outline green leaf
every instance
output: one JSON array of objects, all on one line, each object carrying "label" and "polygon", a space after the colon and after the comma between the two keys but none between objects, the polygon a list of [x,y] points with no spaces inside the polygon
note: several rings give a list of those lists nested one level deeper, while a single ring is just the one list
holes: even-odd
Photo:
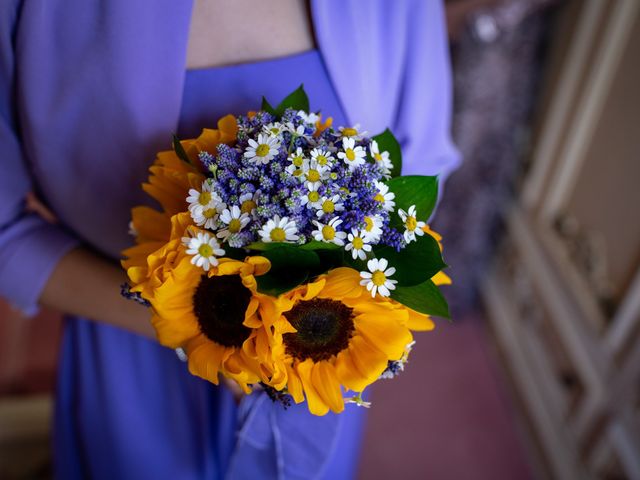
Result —
[{"label": "green leaf", "polygon": [[312,251],[306,251],[294,246],[289,245],[263,251],[262,255],[270,260],[272,266],[271,270],[289,270],[293,271],[299,268],[307,269],[318,268],[320,264],[318,255]]},{"label": "green leaf", "polygon": [[302,250],[337,250],[341,248],[341,247],[333,243],[318,241],[314,240],[298,247]]},{"label": "green leaf", "polygon": [[449,307],[446,300],[437,287],[431,280],[429,280],[418,285],[407,287],[403,287],[397,286],[396,289],[391,291],[391,298],[418,312],[429,315],[433,315],[450,319]]},{"label": "green leaf", "polygon": [[276,115],[276,111],[267,100],[263,95],[262,99],[261,110],[269,113],[273,115]]},{"label": "green leaf", "polygon": [[[401,209],[407,211],[411,205],[416,205],[417,216],[419,221],[428,221],[432,213],[436,203],[438,195],[438,180],[436,176],[426,176],[413,175],[393,178],[385,183],[395,195],[396,210]],[[405,231],[401,218],[397,213],[393,213],[390,218],[391,226],[397,228],[401,231]]]},{"label": "green leaf", "polygon": [[294,248],[298,248],[293,244],[285,242],[254,242],[244,247],[250,250],[263,251],[273,250],[273,249],[285,247]]},{"label": "green leaf", "polygon": [[259,292],[276,297],[281,294],[291,290],[296,287],[306,282],[308,277],[308,272],[302,269],[293,272],[289,275],[276,274],[269,272],[266,274],[256,277],[257,284]]},{"label": "green leaf", "polygon": [[230,247],[227,245],[224,246],[225,253],[225,257],[231,258],[237,260],[243,260],[247,257],[247,253],[244,249],[240,248],[236,248]]},{"label": "green leaf", "polygon": [[257,277],[258,286],[258,290],[269,295],[278,295],[287,291],[305,282],[309,276],[311,271],[320,269],[320,259],[314,251],[308,251],[302,250],[296,246],[285,244],[279,247],[262,251],[261,255],[269,259],[271,263],[271,269],[267,274]]},{"label": "green leaf", "polygon": [[286,97],[278,106],[275,110],[276,116],[281,117],[285,110],[289,108],[296,110],[302,110],[308,113],[309,109],[309,102],[308,97],[304,89],[302,83],[297,89]]},{"label": "green leaf", "polygon": [[176,134],[173,134],[173,138],[172,145],[175,152],[178,157],[183,161],[189,164],[193,164],[183,148],[179,139]]},{"label": "green leaf", "polygon": [[393,165],[391,172],[391,176],[392,178],[400,176],[402,167],[402,157],[400,145],[399,143],[391,131],[387,128],[384,132],[372,138],[378,143],[379,150],[381,153],[385,151],[389,152],[389,157]]},{"label": "green leaf", "polygon": [[438,243],[432,236],[425,234],[426,235],[416,237],[417,241],[409,243],[405,248],[398,252],[393,247],[385,246],[374,246],[373,250],[377,258],[384,258],[388,260],[389,265],[396,268],[396,272],[393,276],[393,279],[397,280],[399,286],[413,286],[424,282],[432,277],[437,273],[447,266],[443,261]]}]

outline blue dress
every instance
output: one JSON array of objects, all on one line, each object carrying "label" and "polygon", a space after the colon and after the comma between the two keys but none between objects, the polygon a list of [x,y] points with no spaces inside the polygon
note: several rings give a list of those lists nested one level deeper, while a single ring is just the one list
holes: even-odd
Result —
[{"label": "blue dress", "polygon": [[[62,346],[55,415],[54,444],[55,474],[58,479],[232,479],[309,478],[348,479],[355,475],[364,415],[362,409],[349,404],[343,414],[314,417],[306,411],[306,405],[294,406],[286,411],[278,404],[274,404],[262,393],[246,397],[238,407],[228,391],[192,376],[174,352],[148,340],[115,328],[78,318],[68,318]],[[258,109],[262,95],[275,104],[302,83],[309,96],[312,109],[333,117],[336,125],[347,124],[318,50],[273,60],[187,72],[178,133],[183,138],[196,137],[204,126],[214,126],[217,119],[229,113],[237,114]]]}]

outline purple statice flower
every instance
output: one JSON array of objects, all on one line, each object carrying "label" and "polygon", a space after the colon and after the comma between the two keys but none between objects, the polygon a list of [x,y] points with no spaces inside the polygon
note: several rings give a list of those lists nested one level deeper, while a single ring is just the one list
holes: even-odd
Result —
[{"label": "purple statice flower", "polygon": [[[254,184],[247,182],[245,183],[241,183],[239,186],[238,191],[240,195],[248,193],[253,193],[257,190]],[[238,173],[238,177],[241,178],[239,174]]]},{"label": "purple statice flower", "polygon": [[402,234],[395,229],[391,228],[388,224],[383,224],[382,230],[381,243],[389,246],[395,248],[399,252],[405,246],[405,242]]},{"label": "purple statice flower", "polygon": [[238,169],[239,165],[240,154],[236,149],[229,146],[225,144],[219,144],[217,147],[217,163],[219,168],[229,169],[234,171]]},{"label": "purple statice flower", "polygon": [[199,160],[204,167],[208,170],[215,162],[215,160],[214,156],[210,154],[211,153],[205,151],[201,151],[198,155]]}]

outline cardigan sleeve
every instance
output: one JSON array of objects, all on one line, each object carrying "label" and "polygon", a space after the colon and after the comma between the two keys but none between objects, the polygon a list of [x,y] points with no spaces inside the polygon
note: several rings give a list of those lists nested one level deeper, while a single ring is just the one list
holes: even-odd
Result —
[{"label": "cardigan sleeve", "polygon": [[338,96],[351,123],[360,123],[371,135],[390,128],[400,142],[403,152],[403,174],[440,175],[441,181],[460,164],[460,155],[452,142],[450,133],[452,105],[451,71],[443,3],[439,0],[371,0],[364,2],[357,0],[315,1],[312,5],[317,39]]},{"label": "cardigan sleeve", "polygon": [[21,2],[7,1],[0,8],[0,280],[0,295],[16,307],[28,314],[36,313],[38,300],[46,282],[60,258],[80,242],[58,225],[47,223],[37,215],[25,211],[25,195],[34,188],[19,137],[16,107],[14,101],[16,89],[16,58],[14,44]]},{"label": "cardigan sleeve", "polygon": [[406,41],[405,64],[400,85],[395,117],[392,124],[397,137],[403,148],[403,174],[440,175],[441,182],[460,164],[460,155],[451,138],[452,100],[452,84],[450,58],[444,11],[442,1],[414,1],[407,17],[406,32],[412,32]]}]

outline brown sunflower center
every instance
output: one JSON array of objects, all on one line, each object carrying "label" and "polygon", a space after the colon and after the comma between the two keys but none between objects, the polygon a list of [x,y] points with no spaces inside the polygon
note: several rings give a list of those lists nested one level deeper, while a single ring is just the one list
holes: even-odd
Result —
[{"label": "brown sunflower center", "polygon": [[284,314],[287,319],[298,332],[285,334],[283,338],[287,353],[301,361],[310,358],[315,362],[326,360],[348,347],[349,341],[354,332],[353,309],[339,301],[327,299],[316,299],[298,302],[294,308]]},{"label": "brown sunflower center", "polygon": [[198,321],[202,333],[211,340],[226,347],[241,347],[243,343],[248,337],[251,330],[243,324],[245,313],[251,297],[250,291],[242,285],[240,277],[236,275],[232,275],[208,277],[203,275],[193,297],[194,312]]}]

